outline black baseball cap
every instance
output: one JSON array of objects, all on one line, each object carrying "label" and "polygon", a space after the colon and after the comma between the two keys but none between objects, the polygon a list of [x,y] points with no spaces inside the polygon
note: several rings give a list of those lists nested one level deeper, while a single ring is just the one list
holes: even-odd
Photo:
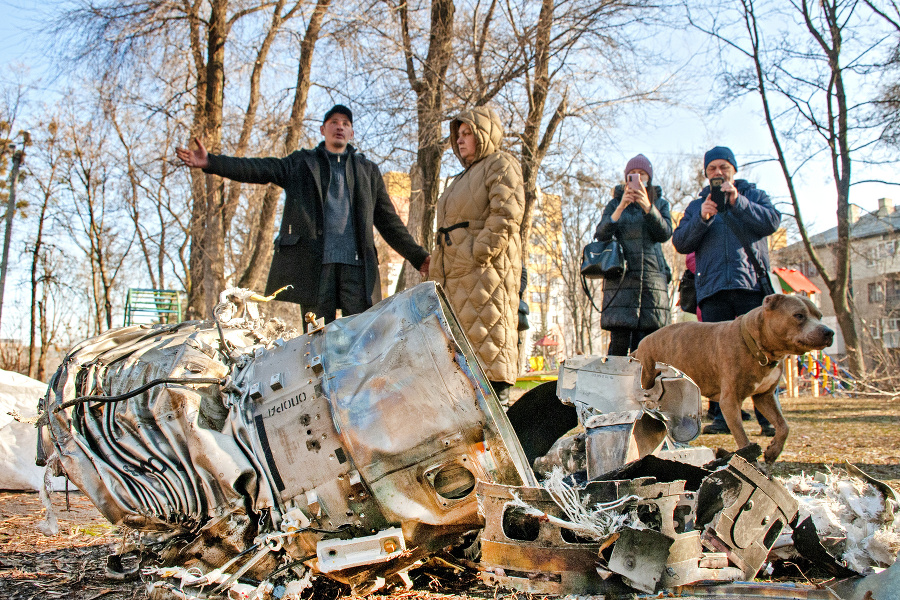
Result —
[{"label": "black baseball cap", "polygon": [[352,125],[353,121],[353,115],[351,110],[347,107],[341,104],[336,104],[329,110],[325,114],[323,119],[323,123],[327,122],[333,114],[342,114],[346,116],[349,120]]}]

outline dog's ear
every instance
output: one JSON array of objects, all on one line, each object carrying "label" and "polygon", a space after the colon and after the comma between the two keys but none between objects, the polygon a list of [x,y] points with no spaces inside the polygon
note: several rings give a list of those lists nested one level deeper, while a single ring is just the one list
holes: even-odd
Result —
[{"label": "dog's ear", "polygon": [[803,301],[810,313],[818,319],[821,319],[823,315],[819,309],[808,297],[800,295],[801,296],[796,296]]},{"label": "dog's ear", "polygon": [[787,297],[786,295],[782,294],[772,294],[764,297],[763,305],[765,310],[771,310],[775,309],[783,303]]}]

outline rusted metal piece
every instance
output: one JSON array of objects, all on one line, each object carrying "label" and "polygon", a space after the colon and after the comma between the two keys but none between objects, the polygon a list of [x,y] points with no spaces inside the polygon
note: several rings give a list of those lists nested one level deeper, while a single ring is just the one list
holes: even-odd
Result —
[{"label": "rusted metal piece", "polygon": [[572,532],[537,517],[522,514],[514,503],[519,500],[550,515],[565,519],[566,515],[544,488],[499,485],[479,481],[476,490],[485,515],[485,526],[481,535],[482,567],[481,579],[486,583],[525,592],[545,594],[594,594],[609,590],[627,590],[615,581],[606,581],[597,573],[596,566],[601,545],[599,541],[580,538]]},{"label": "rusted metal piece", "polygon": [[[702,581],[732,582],[753,577],[762,565],[781,528],[795,516],[798,505],[781,484],[770,479],[738,455],[717,471],[648,456],[613,472],[608,479],[590,481],[576,490],[581,506],[615,506],[625,526],[614,535],[575,537],[552,523],[520,517],[523,503],[549,515],[568,518],[545,489],[481,485],[477,488],[486,519],[482,542],[485,581],[521,591],[540,593],[597,594],[615,591],[615,586],[653,593]],[[591,562],[584,552],[589,549],[596,553],[591,557],[596,574],[580,572]],[[611,554],[600,550],[604,545],[611,546]],[[573,538],[583,545],[572,547]]]},{"label": "rusted metal piece", "polygon": [[[705,552],[700,540],[700,531],[695,530],[696,491],[685,490],[685,480],[656,481],[654,477],[638,476],[630,480],[592,481],[584,486],[585,503],[589,505],[607,502],[613,499],[633,495],[640,497],[631,504],[632,512],[643,525],[663,536],[660,540],[666,540],[667,554],[661,560],[657,555],[656,546],[641,543],[627,549],[627,554],[633,557],[633,562],[643,564],[645,569],[636,570],[646,578],[645,568],[662,562],[664,568],[652,579],[635,580],[635,589],[650,592],[698,581],[735,581],[743,577],[743,571],[729,564],[726,553]],[[689,465],[681,465],[650,456],[628,467],[635,474],[657,474],[665,468],[674,476],[709,472]],[[629,572],[612,569],[630,580]]]},{"label": "rusted metal piece", "polygon": [[677,588],[673,592],[672,597],[686,599],[684,600],[714,598],[718,600],[749,600],[753,599],[778,600],[842,600],[827,589],[791,584],[744,582],[735,582],[726,584],[714,584],[710,585],[702,584],[689,585]]},{"label": "rusted metal piece", "polygon": [[742,570],[746,579],[752,579],[763,565],[770,550],[781,532],[796,516],[799,504],[782,485],[770,478],[738,456],[732,456],[727,468],[718,470],[705,479],[698,492],[696,517],[698,528],[705,528],[702,539],[707,548],[727,553],[730,561]]},{"label": "rusted metal piece", "polygon": [[856,577],[839,581],[828,585],[827,588],[842,600],[900,600],[900,561],[898,561],[883,571],[863,577]]}]

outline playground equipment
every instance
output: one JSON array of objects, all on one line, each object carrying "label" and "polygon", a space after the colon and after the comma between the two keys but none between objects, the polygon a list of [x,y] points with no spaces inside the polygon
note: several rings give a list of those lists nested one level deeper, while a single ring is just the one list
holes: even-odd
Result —
[{"label": "playground equipment", "polygon": [[144,323],[177,323],[182,321],[182,291],[170,290],[130,288],[127,293],[125,306],[124,327]]}]

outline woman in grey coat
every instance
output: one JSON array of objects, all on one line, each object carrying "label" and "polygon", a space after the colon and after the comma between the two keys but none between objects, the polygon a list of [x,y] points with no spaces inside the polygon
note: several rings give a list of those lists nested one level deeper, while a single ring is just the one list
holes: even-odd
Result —
[{"label": "woman in grey coat", "polygon": [[595,237],[603,242],[615,238],[623,247],[627,268],[621,280],[608,279],[604,281],[601,317],[601,328],[610,332],[608,355],[624,356],[635,349],[642,338],[669,323],[671,311],[668,290],[671,272],[662,252],[661,244],[670,239],[673,230],[669,204],[662,196],[660,187],[652,185],[652,164],[640,153],[628,162],[625,169],[625,175],[636,174],[640,177],[640,185],[619,185],[615,188],[613,200],[605,207],[601,221],[596,230]]}]

